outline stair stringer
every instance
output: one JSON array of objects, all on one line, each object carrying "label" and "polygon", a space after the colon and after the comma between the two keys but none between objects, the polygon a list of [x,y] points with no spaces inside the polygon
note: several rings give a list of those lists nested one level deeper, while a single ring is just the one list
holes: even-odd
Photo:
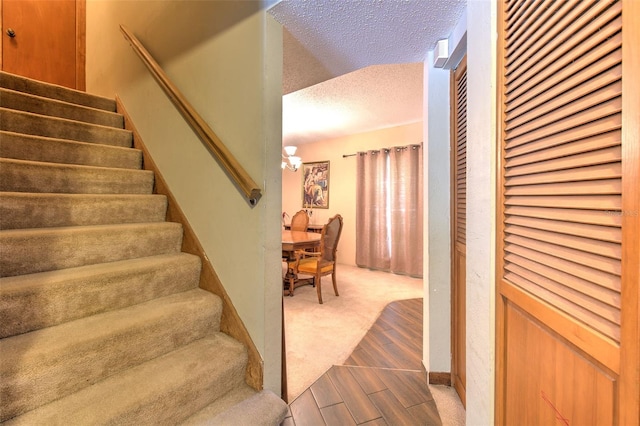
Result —
[{"label": "stair stringer", "polygon": [[133,147],[143,152],[143,170],[153,171],[155,180],[153,193],[166,196],[168,203],[166,221],[180,223],[183,227],[183,237],[181,251],[200,257],[202,264],[199,287],[212,293],[221,298],[223,306],[220,327],[220,331],[232,337],[246,346],[248,353],[248,359],[245,377],[246,383],[258,392],[263,389],[264,365],[261,356],[244,324],[207,256],[194,231],[170,190],[158,167],[153,160],[131,118],[128,114],[120,98],[116,95],[116,111],[124,116],[124,128],[132,132],[133,136]]}]

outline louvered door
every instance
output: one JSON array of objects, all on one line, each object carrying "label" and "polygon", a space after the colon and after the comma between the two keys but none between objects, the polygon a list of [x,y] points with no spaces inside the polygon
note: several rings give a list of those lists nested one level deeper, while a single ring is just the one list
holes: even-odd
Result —
[{"label": "louvered door", "polygon": [[638,337],[639,204],[638,199],[638,84],[632,80],[638,79],[638,6],[632,1],[596,1],[508,0],[500,4],[499,89],[501,168],[498,213],[497,389],[496,412],[497,424],[538,424],[581,425],[638,424]]},{"label": "louvered door", "polygon": [[451,90],[452,108],[452,138],[451,161],[452,179],[452,220],[452,363],[452,384],[456,390],[462,402],[466,405],[466,193],[467,189],[466,176],[466,159],[467,99],[466,56],[452,73],[452,86]]}]

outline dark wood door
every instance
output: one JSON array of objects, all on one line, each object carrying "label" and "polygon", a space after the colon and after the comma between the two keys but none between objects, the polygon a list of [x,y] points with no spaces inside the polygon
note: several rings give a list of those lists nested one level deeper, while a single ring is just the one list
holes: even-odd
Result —
[{"label": "dark wood door", "polygon": [[2,67],[4,71],[84,91],[84,35],[85,15],[84,0],[2,0]]},{"label": "dark wood door", "polygon": [[639,422],[640,372],[638,289],[640,254],[640,198],[638,188],[640,172],[640,103],[638,95],[640,3],[636,1],[608,1],[586,0],[579,2],[508,0],[499,2],[498,127],[500,158],[497,225],[497,277],[496,424],[517,425],[631,425]]},{"label": "dark wood door", "polygon": [[467,96],[467,71],[466,56],[453,72],[451,95],[452,102],[452,150],[452,198],[452,312],[452,383],[462,402],[466,406],[466,193],[467,189],[466,178],[466,162]]}]

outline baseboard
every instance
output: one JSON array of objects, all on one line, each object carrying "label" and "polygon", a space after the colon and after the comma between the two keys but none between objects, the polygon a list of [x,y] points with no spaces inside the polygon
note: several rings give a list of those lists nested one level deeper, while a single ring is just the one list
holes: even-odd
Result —
[{"label": "baseboard", "polygon": [[451,372],[428,372],[425,366],[423,361],[421,364],[421,369],[426,379],[428,384],[439,385],[443,385],[450,386],[452,385]]},{"label": "baseboard", "polygon": [[244,344],[248,350],[248,363],[245,378],[248,385],[257,390],[263,390],[263,364],[262,359],[243,322],[232,303],[213,267],[205,253],[186,217],[177,203],[156,165],[153,161],[133,123],[119,97],[116,96],[117,111],[125,117],[125,129],[132,131],[134,138],[134,147],[143,151],[143,162],[145,170],[152,170],[155,175],[155,185],[154,192],[167,196],[168,205],[166,221],[182,223],[184,233],[182,251],[199,256],[202,261],[202,270],[200,278],[200,287],[215,294],[221,298],[223,303],[223,309],[220,327],[221,331]]},{"label": "baseboard", "polygon": [[428,383],[435,385],[442,385],[451,386],[451,372],[428,372]]}]

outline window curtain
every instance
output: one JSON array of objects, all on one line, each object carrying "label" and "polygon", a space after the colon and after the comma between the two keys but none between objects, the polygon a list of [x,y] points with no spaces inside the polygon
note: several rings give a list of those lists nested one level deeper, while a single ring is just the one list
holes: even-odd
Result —
[{"label": "window curtain", "polygon": [[387,183],[389,179],[388,153],[383,151],[369,151],[365,153],[358,153],[357,160],[356,233],[356,262],[358,266],[382,270],[390,270],[390,248],[389,241],[388,212],[387,206],[390,193],[390,189]]},{"label": "window curtain", "polygon": [[422,183],[423,179],[422,164],[422,148],[418,145],[404,147],[397,147],[358,154],[357,161],[356,232],[356,262],[358,266],[382,270],[419,277],[423,276],[422,263],[423,259],[422,240],[423,227],[422,214],[423,202]]}]

